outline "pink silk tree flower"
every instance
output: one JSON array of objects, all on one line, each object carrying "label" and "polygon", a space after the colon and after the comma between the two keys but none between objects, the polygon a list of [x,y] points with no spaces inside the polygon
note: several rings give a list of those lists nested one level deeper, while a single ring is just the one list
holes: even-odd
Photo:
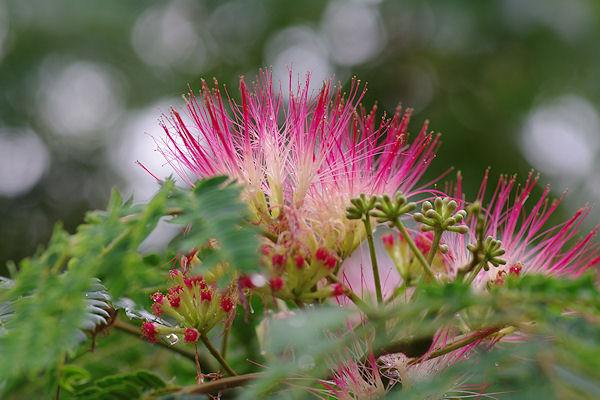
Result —
[{"label": "pink silk tree flower", "polygon": [[[357,248],[365,229],[358,222],[345,219],[345,209],[350,199],[364,193],[369,195],[392,193],[399,189],[410,196],[438,149],[438,137],[428,133],[426,123],[412,142],[408,141],[408,125],[411,109],[402,113],[399,107],[392,118],[376,118],[376,106],[369,113],[359,105],[366,89],[358,80],[353,80],[347,93],[330,81],[324,83],[320,91],[313,93],[309,91],[309,77],[284,99],[280,88],[274,86],[270,72],[261,72],[251,88],[240,78],[241,101],[233,100],[227,92],[224,97],[216,82],[212,90],[204,81],[198,97],[191,93],[187,99],[187,123],[175,108],[162,122],[166,137],[159,149],[178,174],[192,186],[195,180],[217,175],[227,175],[246,186],[242,196],[248,204],[253,220],[261,225],[265,231],[307,253],[312,254],[320,247],[331,249],[344,258]],[[293,79],[290,71],[290,89]]]},{"label": "pink silk tree flower", "polygon": [[[506,264],[480,271],[472,282],[477,287],[482,287],[488,284],[502,284],[506,276],[535,273],[557,276],[576,277],[600,261],[598,246],[592,241],[597,232],[597,227],[583,237],[578,236],[580,225],[590,212],[589,206],[581,208],[569,219],[554,226],[548,226],[547,222],[562,200],[565,194],[560,199],[550,201],[548,197],[550,190],[547,186],[539,199],[533,203],[529,210],[525,206],[539,178],[531,173],[523,185],[518,184],[515,176],[501,176],[489,202],[483,201],[488,181],[488,173],[486,172],[477,197],[487,221],[485,236],[490,236],[501,241],[501,247],[506,251],[501,257],[506,260]],[[442,240],[449,248],[448,254],[444,256],[449,276],[455,275],[459,269],[470,262],[471,254],[466,248],[466,244],[476,242],[476,220],[471,220],[467,235],[457,235],[446,232]],[[456,189],[456,198],[462,198],[460,177]]]}]

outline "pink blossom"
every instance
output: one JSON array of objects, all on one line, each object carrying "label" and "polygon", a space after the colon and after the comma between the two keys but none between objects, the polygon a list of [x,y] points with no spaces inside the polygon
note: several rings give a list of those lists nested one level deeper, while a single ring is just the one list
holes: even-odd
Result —
[{"label": "pink blossom", "polygon": [[[539,198],[530,205],[525,203],[532,197],[532,192],[539,178],[531,173],[523,185],[518,184],[515,176],[501,176],[490,200],[484,201],[489,175],[486,171],[478,196],[489,224],[485,236],[489,235],[500,240],[506,252],[502,257],[507,261],[506,265],[497,268],[491,267],[489,271],[481,271],[474,282],[478,287],[489,281],[496,282],[504,273],[519,276],[520,274],[539,273],[557,276],[575,277],[600,261],[598,247],[592,240],[596,234],[597,228],[582,237],[577,236],[580,226],[590,211],[590,207],[581,208],[568,220],[553,226],[547,224],[550,217],[556,210],[564,195],[557,200],[549,201],[550,188],[546,187]],[[466,243],[476,242],[475,231],[476,221],[472,220],[469,226],[469,231],[466,235],[444,234],[444,243],[448,245],[450,250],[444,257],[449,268],[448,274],[455,274],[457,269],[469,262],[472,255],[466,250]],[[460,178],[456,190],[456,198],[462,198]]]},{"label": "pink blossom", "polygon": [[393,193],[398,189],[409,195],[433,158],[438,145],[438,138],[427,133],[426,124],[412,142],[408,141],[408,126],[411,110],[402,113],[399,107],[391,119],[377,118],[375,106],[369,113],[359,105],[366,88],[354,79],[346,93],[328,80],[317,93],[309,92],[309,77],[284,100],[281,90],[274,86],[270,72],[261,71],[257,81],[249,89],[244,78],[240,78],[241,102],[234,101],[227,92],[224,97],[216,82],[213,90],[204,81],[198,97],[192,93],[187,100],[187,123],[175,108],[162,122],[166,137],[160,149],[177,173],[192,186],[193,180],[218,175],[227,175],[246,185],[244,196],[256,221],[281,233],[282,229],[272,227],[282,215],[286,215],[283,229],[288,230],[313,253],[319,243],[347,255],[359,244],[361,232],[360,223],[345,219],[345,209],[350,199],[362,193],[373,194]]}]

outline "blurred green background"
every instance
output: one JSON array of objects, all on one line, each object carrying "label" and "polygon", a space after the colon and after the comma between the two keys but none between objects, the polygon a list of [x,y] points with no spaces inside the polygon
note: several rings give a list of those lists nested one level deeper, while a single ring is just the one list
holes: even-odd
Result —
[{"label": "blurred green background", "polygon": [[[152,136],[160,138],[158,119],[171,105],[180,106],[188,84],[197,90],[200,78],[216,77],[235,94],[240,73],[253,78],[258,68],[271,65],[276,79],[287,79],[287,66],[292,65],[296,74],[311,70],[314,87],[333,74],[345,85],[354,74],[369,84],[365,105],[370,106],[377,100],[381,109],[392,113],[398,102],[416,109],[410,131],[415,133],[427,118],[432,129],[443,133],[443,145],[427,176],[436,177],[452,165],[463,172],[467,192],[474,195],[486,167],[491,166],[494,179],[500,173],[518,173],[523,177],[532,167],[543,173],[541,183],[551,183],[558,196],[567,186],[571,192],[561,212],[567,213],[600,197],[598,169],[600,82],[600,2],[596,0],[384,1],[250,1],[42,0],[38,1],[0,0],[0,255],[0,266],[8,259],[19,260],[47,241],[55,221],[62,221],[71,232],[81,221],[85,210],[105,207],[112,186],[117,186],[141,200],[148,199],[156,188],[155,180],[134,163],[138,159],[161,177],[172,173],[158,153]],[[600,219],[596,209],[589,220],[591,226]]]}]

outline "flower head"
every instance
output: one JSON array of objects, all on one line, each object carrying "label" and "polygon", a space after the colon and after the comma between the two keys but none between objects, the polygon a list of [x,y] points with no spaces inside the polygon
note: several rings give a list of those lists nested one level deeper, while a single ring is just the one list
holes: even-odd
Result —
[{"label": "flower head", "polygon": [[[547,222],[558,206],[563,197],[550,202],[548,198],[550,190],[547,186],[541,196],[532,206],[531,210],[527,212],[526,205],[539,178],[531,173],[523,185],[517,184],[515,176],[501,176],[489,202],[483,202],[489,177],[487,171],[479,192],[478,199],[483,205],[483,211],[487,224],[483,235],[499,239],[505,252],[502,257],[507,263],[479,273],[473,282],[478,287],[490,282],[501,285],[507,276],[518,276],[522,274],[537,273],[559,276],[577,276],[600,261],[599,249],[592,239],[596,234],[597,228],[583,237],[577,237],[579,227],[590,211],[589,206],[579,210],[569,219],[557,225],[548,227]],[[476,220],[471,220],[466,236],[451,234],[443,237],[450,250],[445,257],[447,265],[451,266],[449,274],[454,274],[462,266],[469,263],[471,255],[466,249],[466,244],[476,241]],[[456,193],[458,198],[462,197],[459,178]]]},{"label": "flower head", "polygon": [[282,92],[273,85],[271,73],[261,71],[257,82],[250,89],[244,78],[240,79],[241,102],[237,102],[227,95],[224,99],[216,82],[213,90],[204,82],[199,96],[190,93],[187,103],[188,124],[176,109],[161,123],[167,136],[160,150],[182,178],[192,184],[190,174],[198,179],[218,175],[227,175],[245,185],[244,198],[248,203],[254,219],[276,235],[300,242],[305,249],[313,253],[321,245],[347,256],[359,244],[361,232],[360,223],[345,219],[345,208],[351,198],[361,193],[380,194],[401,190],[409,195],[432,159],[437,148],[438,138],[426,133],[426,124],[414,141],[409,144],[407,131],[411,110],[402,113],[399,107],[391,119],[377,119],[376,108],[368,112],[358,105],[366,90],[357,80],[353,80],[347,94],[330,81],[324,83],[320,91],[313,96],[309,91],[309,78],[284,100]]}]

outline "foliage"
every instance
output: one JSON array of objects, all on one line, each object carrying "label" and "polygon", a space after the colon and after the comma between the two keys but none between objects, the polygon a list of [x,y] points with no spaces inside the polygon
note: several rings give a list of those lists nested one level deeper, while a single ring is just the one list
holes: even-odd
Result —
[{"label": "foliage", "polygon": [[[164,284],[168,265],[147,265],[137,248],[153,230],[162,217],[178,212],[179,216],[172,219],[172,223],[193,224],[184,240],[196,243],[206,242],[210,238],[216,238],[229,248],[236,247],[235,251],[212,250],[212,255],[200,268],[208,268],[218,261],[226,261],[237,268],[248,270],[256,265],[256,241],[253,228],[241,225],[245,215],[243,206],[235,201],[240,192],[237,186],[225,183],[225,178],[219,177],[202,182],[192,192],[176,188],[171,181],[167,181],[155,197],[146,205],[133,205],[131,200],[123,201],[115,190],[107,210],[87,213],[86,223],[70,236],[58,225],[46,249],[20,263],[18,272],[10,283],[3,281],[0,294],[0,304],[3,310],[10,308],[10,315],[5,310],[1,320],[3,331],[0,337],[0,374],[3,388],[8,391],[24,377],[32,378],[45,369],[64,364],[65,358],[73,355],[85,338],[81,330],[106,322],[102,319],[103,309],[109,308],[101,299],[100,287],[92,278],[99,279],[115,300],[124,295],[144,302],[149,287]],[[176,250],[186,250],[185,241],[177,244]],[[206,212],[193,216],[201,205]]]}]

